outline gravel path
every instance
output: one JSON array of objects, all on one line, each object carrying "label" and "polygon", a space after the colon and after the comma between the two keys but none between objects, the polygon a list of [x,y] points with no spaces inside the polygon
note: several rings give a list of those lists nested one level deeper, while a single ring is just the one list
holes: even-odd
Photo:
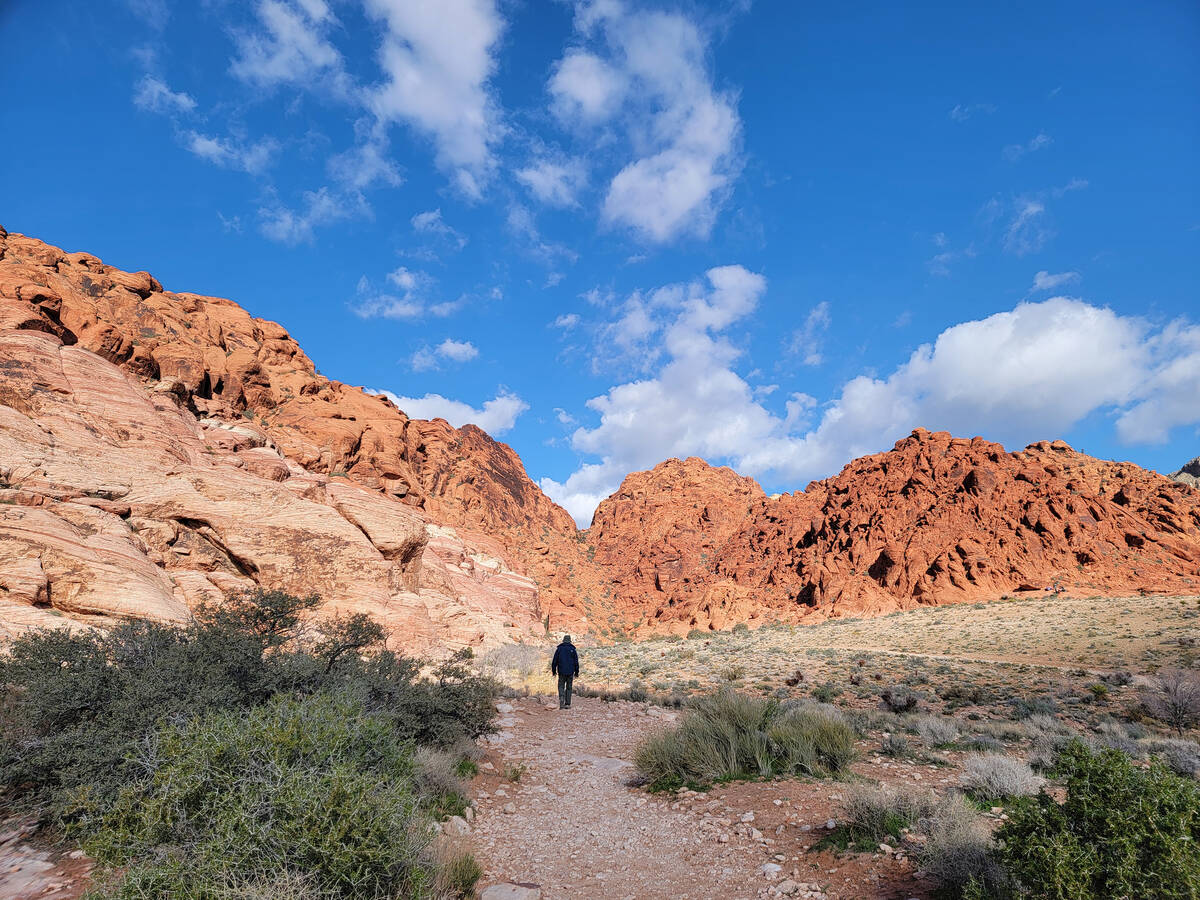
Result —
[{"label": "gravel path", "polygon": [[[608,703],[579,697],[570,710],[557,710],[536,699],[521,700],[502,705],[501,732],[489,741],[495,749],[475,790],[479,811],[472,840],[485,873],[482,885],[510,882],[539,885],[545,900],[597,897],[630,900],[725,898],[754,898],[777,879],[768,880],[759,868],[767,858],[749,826],[738,828],[718,800],[707,810],[626,787],[633,770],[629,759],[639,736],[673,717],[672,713],[631,703]],[[503,765],[528,767],[517,784],[501,776]],[[496,775],[486,771],[488,765],[497,766]]]}]

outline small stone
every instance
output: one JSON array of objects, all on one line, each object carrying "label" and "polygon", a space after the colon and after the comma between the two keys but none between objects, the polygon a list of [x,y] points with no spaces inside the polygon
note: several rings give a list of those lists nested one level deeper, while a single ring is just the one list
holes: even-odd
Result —
[{"label": "small stone", "polygon": [[772,877],[777,875],[781,872],[782,868],[780,865],[773,863],[764,863],[760,868],[760,872],[767,877]]},{"label": "small stone", "polygon": [[739,821],[743,823],[747,823],[755,821],[755,816],[753,812],[747,812],[741,816]]},{"label": "small stone", "polygon": [[795,893],[800,889],[800,885],[792,879],[787,879],[777,884],[775,890],[781,895],[790,895]]},{"label": "small stone", "polygon": [[837,827],[835,819],[828,819],[824,824],[824,828],[827,830],[833,830]]},{"label": "small stone", "polygon": [[511,802],[504,804],[503,809],[503,813],[511,815],[516,813],[517,809],[514,803]]},{"label": "small stone", "polygon": [[542,892],[538,886],[529,884],[521,884],[505,883],[486,887],[480,894],[480,900],[541,900]]},{"label": "small stone", "polygon": [[451,816],[444,824],[443,828],[444,832],[452,835],[463,836],[471,833],[471,828],[465,818],[460,816]]}]

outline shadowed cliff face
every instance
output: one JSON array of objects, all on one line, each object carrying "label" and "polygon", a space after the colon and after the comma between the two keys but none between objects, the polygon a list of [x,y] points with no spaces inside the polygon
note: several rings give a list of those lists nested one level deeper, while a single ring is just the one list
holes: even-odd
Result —
[{"label": "shadowed cliff face", "polygon": [[324,595],[335,608],[369,611],[417,646],[487,645],[555,629],[605,636],[878,613],[920,604],[992,599],[1032,587],[1115,594],[1140,590],[1194,592],[1200,587],[1200,492],[1131,465],[1094,460],[1057,441],[1010,454],[997,444],[922,431],[800,493],[770,499],[753,480],[690,457],[630,475],[584,532],[529,479],[516,452],[474,427],[411,419],[385,399],[323,377],[280,325],[252,317],[231,300],[167,291],[146,272],[129,273],[0,229],[0,594],[0,627],[107,621],[134,616],[181,620],[193,604],[256,584]]}]

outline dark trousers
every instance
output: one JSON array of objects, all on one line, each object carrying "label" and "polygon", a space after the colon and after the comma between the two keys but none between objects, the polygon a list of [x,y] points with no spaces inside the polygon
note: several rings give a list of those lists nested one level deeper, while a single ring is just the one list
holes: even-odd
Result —
[{"label": "dark trousers", "polygon": [[566,675],[559,673],[558,678],[559,708],[570,708],[574,675]]}]

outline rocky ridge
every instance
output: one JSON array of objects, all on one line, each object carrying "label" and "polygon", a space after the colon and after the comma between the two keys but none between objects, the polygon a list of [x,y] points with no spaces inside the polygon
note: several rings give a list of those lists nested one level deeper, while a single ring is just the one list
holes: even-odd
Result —
[{"label": "rocky ridge", "polygon": [[850,462],[839,475],[772,499],[752,480],[694,458],[667,461],[647,472],[631,473],[583,531],[529,479],[516,452],[474,427],[411,419],[383,397],[325,378],[281,325],[252,317],[232,300],[168,291],[147,272],[130,273],[0,228],[0,635],[43,624],[109,622],[132,616],[182,621],[194,604],[254,585],[320,592],[336,610],[369,610],[414,647],[481,646],[567,629],[599,637],[882,613],[921,604],[995,599],[1020,590],[1057,589],[1112,595],[1137,591],[1195,592],[1200,580],[1200,492],[1135,466],[1092,459],[1056,441],[1009,454],[999,444],[918,430],[892,450]]},{"label": "rocky ridge", "polygon": [[1170,474],[1170,478],[1178,482],[1189,486],[1193,488],[1200,488],[1200,457],[1196,457],[1185,464],[1177,471]]},{"label": "rocky ridge", "polygon": [[[1200,493],[1133,464],[1099,460],[1076,452],[1062,441],[1040,442],[1014,453],[981,438],[968,440],[919,429],[889,451],[857,459],[832,478],[810,484],[804,492],[754,500],[749,514],[704,564],[682,574],[651,615],[656,629],[724,628],[737,622],[805,621],[820,617],[874,615],[923,604],[991,600],[1013,593],[1052,590],[1113,596],[1137,592],[1195,593],[1200,587]],[[619,545],[625,539],[610,533],[608,539]],[[739,495],[729,505],[744,503]]]}]

